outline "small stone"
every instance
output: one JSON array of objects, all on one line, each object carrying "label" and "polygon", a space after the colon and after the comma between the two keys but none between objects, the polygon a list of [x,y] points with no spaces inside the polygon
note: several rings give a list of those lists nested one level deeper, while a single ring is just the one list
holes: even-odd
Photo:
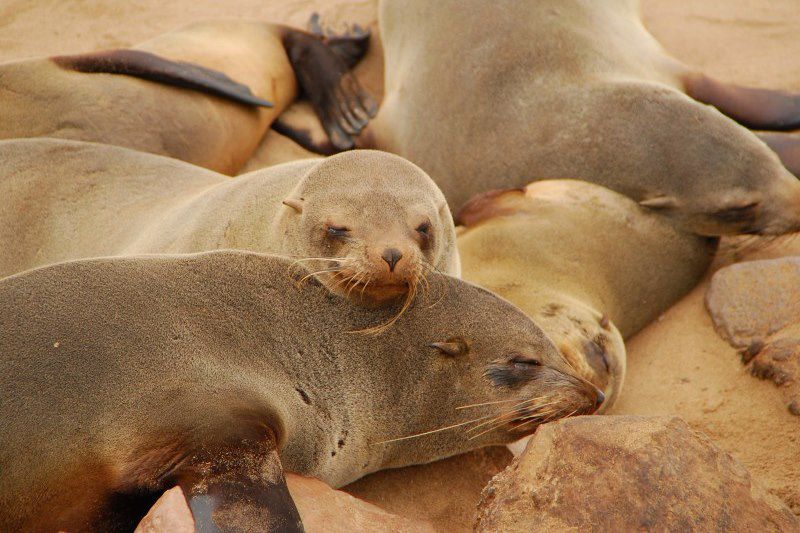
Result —
[{"label": "small stone", "polygon": [[789,412],[793,415],[798,416],[800,416],[800,402],[797,401],[799,400],[793,400],[793,401],[789,403],[788,408]]}]

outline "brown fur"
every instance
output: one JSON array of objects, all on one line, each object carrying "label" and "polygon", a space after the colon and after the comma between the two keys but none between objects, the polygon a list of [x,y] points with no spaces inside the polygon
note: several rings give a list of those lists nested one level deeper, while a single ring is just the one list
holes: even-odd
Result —
[{"label": "brown fur", "polygon": [[[478,0],[409,1],[383,0],[380,9],[380,30],[385,52],[385,96],[379,113],[366,132],[376,147],[398,153],[419,165],[437,182],[455,211],[473,196],[486,190],[520,187],[538,179],[581,179],[602,185],[656,208],[691,232],[710,236],[740,233],[779,234],[800,230],[800,182],[781,165],[780,159],[751,132],[713,108],[693,100],[684,93],[684,77],[692,71],[667,55],[642,25],[635,0],[582,1],[566,0],[488,3]],[[753,216],[738,217],[750,205]]]},{"label": "brown fur", "polygon": [[[395,155],[374,151],[351,151],[324,159],[303,160],[259,170],[233,179],[174,160],[111,146],[50,139],[0,141],[0,243],[0,275],[6,275],[33,267],[78,258],[136,253],[193,252],[225,248],[281,253],[302,260],[309,258],[337,258],[304,263],[316,270],[342,270],[341,274],[324,272],[318,275],[334,290],[367,300],[380,300],[406,293],[432,269],[458,276],[460,270],[452,218],[442,194],[430,178],[417,167]],[[392,272],[382,256],[388,248],[403,252]],[[345,237],[333,237],[326,232],[329,225],[345,226],[350,230]],[[430,236],[423,238],[416,230],[422,222],[430,222]]]},{"label": "brown fur", "polygon": [[[120,519],[125,499],[143,498],[170,487],[171,480],[194,473],[198,458],[212,466],[226,459],[217,455],[231,443],[258,439],[265,429],[274,434],[284,468],[340,486],[375,470],[432,461],[482,446],[508,442],[535,429],[538,418],[527,419],[526,427],[513,429],[531,405],[513,412],[510,406],[527,399],[556,403],[547,408],[549,418],[594,411],[597,397],[594,387],[574,375],[542,331],[515,307],[487,291],[448,276],[431,274],[429,291],[380,338],[347,333],[391,316],[393,309],[369,310],[332,297],[315,282],[299,286],[290,278],[291,260],[232,250],[192,255],[83,260],[29,271],[0,280],[0,425],[0,529],[91,529],[106,509],[108,524]],[[492,417],[508,415],[479,435],[454,428],[409,439],[388,441],[483,416]],[[469,351],[455,356],[442,353],[431,345],[460,338]],[[81,490],[65,491],[65,484],[81,478]],[[521,365],[520,358],[537,358],[539,366]],[[464,411],[455,407],[500,400]]]},{"label": "brown fur", "polygon": [[712,259],[715,243],[709,239],[688,234],[674,228],[669,222],[641,207],[627,197],[593,184],[571,180],[549,180],[532,183],[521,192],[496,193],[469,202],[458,216],[469,224],[460,229],[458,243],[463,258],[464,278],[496,292],[519,306],[544,330],[579,374],[603,389],[607,397],[606,408],[612,405],[624,380],[626,357],[623,341],[659,315],[697,283]]}]

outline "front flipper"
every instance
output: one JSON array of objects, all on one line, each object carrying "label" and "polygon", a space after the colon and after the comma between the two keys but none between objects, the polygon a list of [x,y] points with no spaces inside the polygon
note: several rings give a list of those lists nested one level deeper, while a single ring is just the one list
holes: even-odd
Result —
[{"label": "front flipper", "polygon": [[784,131],[800,129],[800,94],[787,91],[744,87],[720,82],[702,74],[695,74],[686,75],[683,80],[686,93],[695,100],[714,106],[724,114],[750,129]]},{"label": "front flipper", "polygon": [[254,95],[250,88],[233,80],[223,73],[193,63],[169,60],[148,52],[130,49],[120,49],[111,51],[97,52],[68,56],[57,56],[50,59],[64,69],[87,73],[102,73],[126,75],[165,84],[189,89],[210,94],[248,105],[273,108],[273,104]]},{"label": "front flipper", "polygon": [[770,147],[778,156],[785,167],[796,176],[800,179],[800,134],[794,134],[778,132],[755,132],[758,137]]},{"label": "front flipper", "polygon": [[299,514],[288,490],[274,439],[267,438],[256,441],[244,441],[228,447],[200,451],[183,463],[177,475],[177,480],[185,496],[195,522],[195,531],[202,533],[257,531],[282,532],[304,532]]},{"label": "front flipper", "polygon": [[296,30],[287,29],[283,38],[283,43],[302,90],[310,101],[333,145],[339,150],[354,148],[355,138],[377,112],[377,105],[373,98],[363,89],[353,74],[349,72],[346,62],[320,38],[314,35]]}]

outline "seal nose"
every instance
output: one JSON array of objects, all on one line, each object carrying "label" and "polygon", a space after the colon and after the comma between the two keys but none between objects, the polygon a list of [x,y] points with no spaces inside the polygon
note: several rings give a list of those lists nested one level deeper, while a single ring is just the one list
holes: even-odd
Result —
[{"label": "seal nose", "polygon": [[381,256],[385,262],[389,265],[390,272],[393,272],[397,263],[398,263],[403,256],[401,252],[395,248],[389,248],[384,250]]}]

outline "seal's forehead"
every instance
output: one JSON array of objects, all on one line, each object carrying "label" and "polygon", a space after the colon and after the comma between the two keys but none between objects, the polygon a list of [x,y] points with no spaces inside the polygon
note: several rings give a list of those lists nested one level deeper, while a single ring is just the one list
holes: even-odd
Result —
[{"label": "seal's forehead", "polygon": [[351,187],[361,187],[365,186],[386,189],[412,187],[428,191],[432,189],[439,191],[430,177],[414,164],[398,156],[384,152],[369,150],[355,150],[332,156],[322,160],[308,173],[308,186]]}]

